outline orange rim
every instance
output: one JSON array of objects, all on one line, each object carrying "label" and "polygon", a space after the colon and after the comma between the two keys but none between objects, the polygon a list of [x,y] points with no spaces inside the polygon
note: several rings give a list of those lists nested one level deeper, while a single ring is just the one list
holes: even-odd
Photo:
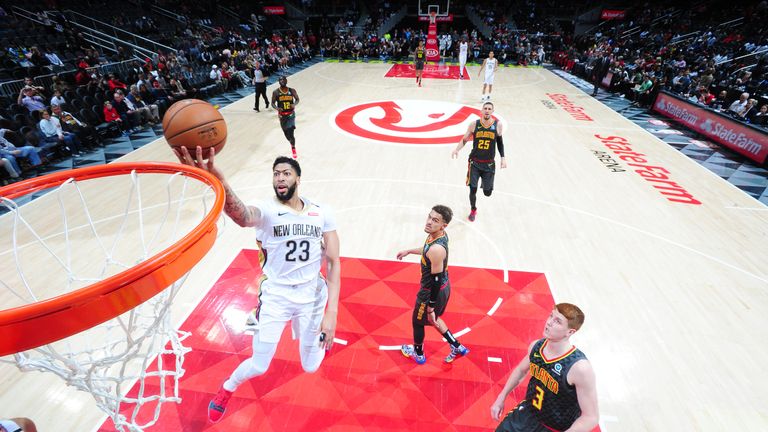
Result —
[{"label": "orange rim", "polygon": [[74,335],[120,315],[134,308],[165,289],[194,267],[206,254],[215,243],[217,231],[216,222],[223,208],[225,197],[224,189],[220,181],[207,171],[181,164],[157,162],[116,163],[61,172],[27,180],[0,188],[0,197],[12,199],[44,189],[55,187],[70,179],[81,180],[129,174],[133,171],[140,173],[156,173],[175,174],[181,172],[208,185],[214,190],[215,200],[211,210],[197,226],[176,243],[138,265],[98,282],[74,291],[34,303],[6,310],[0,311],[0,357],[41,346]]}]

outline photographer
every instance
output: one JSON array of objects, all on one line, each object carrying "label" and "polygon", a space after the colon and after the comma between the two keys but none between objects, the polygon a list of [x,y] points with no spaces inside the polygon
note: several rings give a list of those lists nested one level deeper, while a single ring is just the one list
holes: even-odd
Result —
[{"label": "photographer", "polygon": [[40,96],[45,97],[45,88],[41,86],[38,86],[34,85],[34,81],[33,78],[29,77],[25,77],[24,79],[24,83],[25,87],[29,87],[35,89]]},{"label": "photographer", "polygon": [[43,97],[39,95],[36,87],[30,86],[26,86],[22,88],[18,96],[17,103],[27,108],[30,113],[46,109]]}]

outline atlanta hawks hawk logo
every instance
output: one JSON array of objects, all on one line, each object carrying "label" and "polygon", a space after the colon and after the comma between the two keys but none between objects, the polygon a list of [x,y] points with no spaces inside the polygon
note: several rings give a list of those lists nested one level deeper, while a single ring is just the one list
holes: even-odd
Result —
[{"label": "atlanta hawks hawk logo", "polygon": [[[417,100],[391,100],[365,103],[345,108],[331,116],[331,124],[342,132],[358,138],[386,143],[409,144],[455,144],[463,137],[469,123],[482,117],[481,107],[473,107],[449,102]],[[500,122],[504,121],[496,117]]]}]

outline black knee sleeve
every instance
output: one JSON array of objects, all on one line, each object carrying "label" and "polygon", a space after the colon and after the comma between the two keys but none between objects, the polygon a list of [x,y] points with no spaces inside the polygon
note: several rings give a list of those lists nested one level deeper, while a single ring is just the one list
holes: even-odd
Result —
[{"label": "black knee sleeve", "polygon": [[287,129],[283,129],[284,135],[286,138],[292,145],[295,144],[294,129],[296,128],[291,128]]},{"label": "black knee sleeve", "polygon": [[490,190],[485,190],[484,188],[483,192],[486,197],[490,197],[492,193],[492,189]]},{"label": "black knee sleeve", "polygon": [[425,337],[425,328],[423,325],[414,323],[413,328],[414,343],[417,344],[423,344]]},{"label": "black knee sleeve", "polygon": [[476,209],[476,202],[477,188],[475,187],[470,187],[469,190],[470,190],[469,197],[471,208],[472,210]]}]

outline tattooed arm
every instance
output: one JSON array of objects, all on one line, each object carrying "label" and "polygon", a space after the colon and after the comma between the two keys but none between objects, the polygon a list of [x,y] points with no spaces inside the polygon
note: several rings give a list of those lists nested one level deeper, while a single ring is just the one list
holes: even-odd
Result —
[{"label": "tattooed arm", "polygon": [[179,159],[181,163],[188,165],[197,167],[208,171],[219,179],[223,184],[225,191],[225,200],[224,211],[234,222],[243,227],[252,227],[257,225],[261,218],[260,210],[257,207],[245,205],[241,199],[236,195],[224,176],[214,165],[214,158],[215,152],[213,148],[210,148],[209,157],[207,161],[203,159],[203,148],[197,147],[196,154],[196,158],[193,160],[186,147],[173,147],[174,152]]},{"label": "tattooed arm", "polygon": [[253,227],[257,225],[261,217],[260,211],[257,207],[245,205],[236,195],[233,190],[224,179],[220,178],[224,186],[226,194],[226,199],[224,209],[225,212],[234,222],[243,227]]}]

